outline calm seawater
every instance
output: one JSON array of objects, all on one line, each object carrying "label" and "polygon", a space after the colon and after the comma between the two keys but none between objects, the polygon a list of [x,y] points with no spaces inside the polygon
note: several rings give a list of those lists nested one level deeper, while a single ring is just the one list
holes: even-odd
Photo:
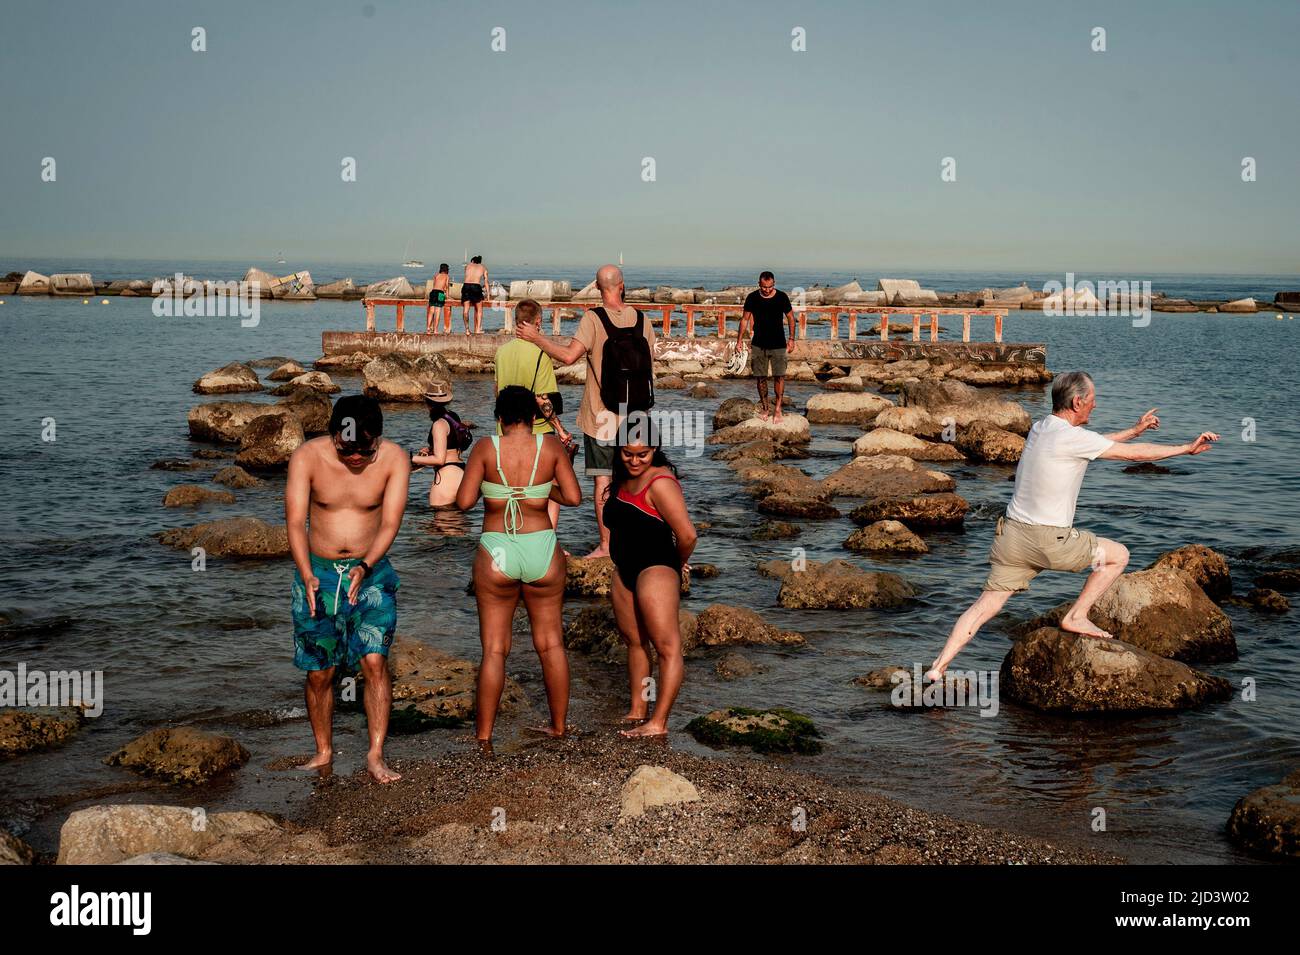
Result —
[{"label": "calm seawater", "polygon": [[[8,296],[0,309],[5,351],[0,426],[0,609],[17,624],[0,632],[0,668],[104,670],[106,710],[63,748],[0,763],[0,823],[49,851],[70,808],[110,797],[137,778],[101,762],[116,747],[156,725],[192,722],[237,736],[254,757],[230,782],[191,793],[156,788],[127,798],[291,812],[310,792],[310,778],[265,769],[270,760],[310,748],[288,618],[289,562],[209,562],[205,573],[191,572],[189,553],[163,548],[151,535],[164,528],[243,513],[281,521],[283,478],[237,493],[238,503],[194,512],[161,508],[168,487],[207,479],[221,462],[188,474],[149,469],[156,459],[190,456],[185,411],[200,400],[189,388],[200,374],[229,361],[283,354],[307,364],[320,354],[320,332],[362,326],[358,302],[264,303],[258,328],[221,318],[154,318],[148,299],[110,299],[110,305]],[[948,466],[973,507],[964,532],[932,534],[923,558],[865,560],[842,549],[850,521],[807,522],[797,542],[750,541],[759,516],[711,447],[701,458],[678,457],[695,517],[711,522],[695,558],[721,567],[721,577],[697,583],[686,607],[725,602],[758,608],[774,625],[806,633],[811,647],[801,652],[743,651],[769,669],[732,684],[717,680],[709,657],[691,662],[674,724],[724,705],[789,706],[810,714],[826,733],[826,752],[795,764],[917,805],[1024,832],[1110,850],[1135,861],[1226,861],[1243,859],[1224,837],[1223,824],[1238,797],[1285,774],[1300,762],[1300,666],[1293,612],[1274,618],[1229,605],[1242,659],[1206,668],[1235,682],[1254,678],[1259,696],[1165,717],[1053,719],[1005,704],[995,719],[969,709],[899,715],[886,708],[887,694],[856,687],[852,678],[884,664],[931,660],[956,615],[981,589],[992,525],[1010,495],[1009,467]],[[1146,329],[1119,318],[1061,319],[1011,312],[1006,340],[1047,343],[1051,369],[1087,368],[1098,382],[1098,430],[1127,428],[1148,407],[1159,406],[1163,425],[1154,440],[1183,441],[1205,428],[1224,437],[1208,456],[1173,460],[1170,476],[1125,475],[1118,463],[1093,463],[1080,498],[1077,523],[1129,545],[1135,569],[1183,543],[1204,543],[1228,555],[1238,593],[1261,567],[1300,564],[1300,422],[1300,325],[1288,316],[1155,315]],[[392,560],[402,578],[399,632],[469,659],[479,652],[474,603],[465,593],[479,515],[433,518],[426,505],[429,476],[419,473]],[[900,573],[916,585],[921,597],[900,612],[789,611],[775,607],[778,583],[756,574],[759,560],[790,557],[793,543],[815,561],[839,557]],[[624,703],[622,671],[574,655],[574,721],[600,733]],[[1235,297],[1300,287],[1295,277],[1167,277],[1154,287],[1180,297]],[[518,635],[509,666],[535,707],[500,726],[500,747],[527,745],[518,731],[545,709],[538,666],[525,634]],[[1077,593],[1082,577],[1047,574],[1010,604],[1004,620],[1040,612]],[[855,427],[816,427],[812,459],[795,463],[821,478],[848,460]],[[629,284],[726,284],[750,280],[735,270],[627,269]],[[0,268],[91,269],[97,279],[169,275],[176,263],[30,262]],[[1053,275],[910,273],[939,290],[1042,282]],[[961,668],[996,668],[1010,643],[995,620],[957,661]],[[441,732],[392,740],[390,753],[400,759],[466,747],[464,733]],[[341,771],[356,769],[364,755],[364,719],[342,714],[336,719]],[[489,419],[490,380],[459,378],[457,409],[482,425]],[[386,417],[387,436],[418,447],[428,426],[421,409],[393,409]],[[562,517],[561,540],[580,554],[594,541],[594,521],[586,504]],[[398,274],[397,267],[308,265],[319,282],[351,274],[361,282]],[[517,267],[498,277],[555,277],[585,284],[589,270]],[[183,263],[178,267],[198,277],[240,277],[244,266]],[[1009,392],[1038,418],[1048,410],[1042,390]],[[781,285],[847,281],[853,274],[790,275]],[[715,405],[668,392],[662,406],[714,411]],[[721,398],[752,393],[744,382],[722,382]],[[1108,831],[1091,832],[1094,808],[1106,809]],[[41,441],[42,419],[53,417],[58,440]],[[818,388],[794,384],[788,390],[801,404]],[[1256,441],[1242,440],[1245,418],[1255,419]],[[337,377],[347,393],[360,389],[359,377]],[[701,751],[683,732],[673,745]]]}]

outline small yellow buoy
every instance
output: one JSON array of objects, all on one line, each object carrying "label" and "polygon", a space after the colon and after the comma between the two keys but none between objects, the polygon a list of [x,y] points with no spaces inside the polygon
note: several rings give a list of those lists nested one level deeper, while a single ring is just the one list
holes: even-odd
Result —
[{"label": "small yellow buoy", "polygon": [[106,305],[110,303],[108,299],[102,299],[101,302],[102,305]]},{"label": "small yellow buoy", "polygon": [[87,299],[83,299],[83,304],[89,304],[89,300]]}]

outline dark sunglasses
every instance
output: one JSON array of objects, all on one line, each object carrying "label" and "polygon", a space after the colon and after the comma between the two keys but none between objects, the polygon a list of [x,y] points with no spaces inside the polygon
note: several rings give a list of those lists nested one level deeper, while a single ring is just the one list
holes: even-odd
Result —
[{"label": "dark sunglasses", "polygon": [[378,441],[369,446],[363,446],[357,442],[340,442],[335,445],[337,453],[342,457],[347,457],[358,456],[366,458],[374,457],[378,449]]}]

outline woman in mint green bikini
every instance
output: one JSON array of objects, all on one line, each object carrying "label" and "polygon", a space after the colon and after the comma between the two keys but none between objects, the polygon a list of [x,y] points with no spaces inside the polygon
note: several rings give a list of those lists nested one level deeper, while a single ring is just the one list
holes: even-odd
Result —
[{"label": "woman in mint green bikini", "polygon": [[581,490],[566,451],[552,434],[532,434],[538,404],[531,390],[511,385],[498,393],[495,414],[503,433],[479,440],[470,453],[455,502],[462,511],[473,507],[481,494],[484,500],[483,530],[474,566],[474,582],[479,614],[483,658],[479,671],[476,704],[476,736],[481,743],[490,741],[504,683],[506,658],[511,646],[511,623],[521,594],[528,612],[535,647],[541,661],[551,718],[547,733],[558,737],[565,732],[569,690],[568,667],[563,645],[561,612],[566,568],[546,506],[549,499],[570,507],[581,504]]}]

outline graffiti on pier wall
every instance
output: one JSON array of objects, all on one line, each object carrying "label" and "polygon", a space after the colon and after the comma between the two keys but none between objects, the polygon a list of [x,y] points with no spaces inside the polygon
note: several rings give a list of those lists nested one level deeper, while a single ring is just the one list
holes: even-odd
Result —
[{"label": "graffiti on pier wall", "polygon": [[978,342],[922,342],[907,340],[869,341],[843,341],[833,340],[826,343],[829,347],[826,358],[848,360],[923,360],[938,357],[959,362],[982,363],[1014,363],[1043,365],[1046,361],[1046,344]]},{"label": "graffiti on pier wall", "polygon": [[732,340],[710,339],[674,339],[656,338],[654,349],[655,361],[668,362],[697,361],[702,364],[729,363],[736,352],[736,342]]}]

